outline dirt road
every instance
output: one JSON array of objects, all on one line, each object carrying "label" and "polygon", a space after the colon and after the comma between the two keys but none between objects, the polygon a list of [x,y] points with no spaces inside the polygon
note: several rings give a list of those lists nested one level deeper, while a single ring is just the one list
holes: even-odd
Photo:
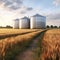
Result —
[{"label": "dirt road", "polygon": [[17,56],[16,56],[15,60],[36,60],[35,57],[36,57],[35,54],[34,50],[36,49],[38,41],[39,40],[41,35],[43,34],[41,32],[40,35],[35,38],[32,43],[28,49],[21,53]]}]

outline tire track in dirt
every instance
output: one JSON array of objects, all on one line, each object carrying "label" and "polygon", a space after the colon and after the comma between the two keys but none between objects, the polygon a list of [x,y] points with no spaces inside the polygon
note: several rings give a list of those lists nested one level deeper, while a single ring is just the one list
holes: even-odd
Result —
[{"label": "tire track in dirt", "polygon": [[17,56],[16,56],[15,60],[35,60],[34,51],[33,53],[34,49],[36,49],[39,38],[40,40],[40,35],[42,35],[42,32],[44,31],[40,32],[40,34],[35,38],[34,39],[32,43],[31,43],[29,48],[23,52],[21,53]]}]

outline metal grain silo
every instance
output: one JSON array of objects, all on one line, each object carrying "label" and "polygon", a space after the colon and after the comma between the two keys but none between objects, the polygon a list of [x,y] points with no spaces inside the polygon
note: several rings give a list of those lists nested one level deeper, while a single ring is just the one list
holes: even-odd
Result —
[{"label": "metal grain silo", "polygon": [[24,17],[20,19],[19,24],[19,28],[22,29],[26,29],[30,28],[30,19],[28,17]]},{"label": "metal grain silo", "polygon": [[38,29],[41,28],[45,28],[46,21],[46,17],[44,16],[42,16],[38,14],[37,14],[33,16],[32,16],[30,20],[30,28],[32,29],[36,29],[34,28]]},{"label": "metal grain silo", "polygon": [[19,19],[15,19],[14,21],[14,25],[13,28],[18,29],[19,27]]}]

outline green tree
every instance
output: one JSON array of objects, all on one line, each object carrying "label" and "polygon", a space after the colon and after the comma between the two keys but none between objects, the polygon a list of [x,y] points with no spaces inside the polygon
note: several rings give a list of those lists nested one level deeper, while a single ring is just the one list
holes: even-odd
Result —
[{"label": "green tree", "polygon": [[7,25],[6,28],[12,28],[12,26]]},{"label": "green tree", "polygon": [[54,26],[54,28],[59,28],[56,26]]},{"label": "green tree", "polygon": [[52,28],[55,26],[51,25],[51,29]]},{"label": "green tree", "polygon": [[48,24],[46,27],[49,28],[50,28]]}]

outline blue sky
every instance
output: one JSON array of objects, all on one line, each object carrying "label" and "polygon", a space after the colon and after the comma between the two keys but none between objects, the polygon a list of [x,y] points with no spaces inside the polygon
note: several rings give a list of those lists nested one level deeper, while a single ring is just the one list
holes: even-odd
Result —
[{"label": "blue sky", "polygon": [[55,25],[59,26],[60,24],[60,0],[0,0],[0,26],[4,26],[9,25],[13,26],[13,20],[17,18],[20,18],[24,16],[29,16],[29,17],[37,13],[42,14],[40,15],[46,16],[46,25]]},{"label": "blue sky", "polygon": [[24,0],[24,5],[34,7],[34,8],[41,7],[45,9],[48,8],[50,8],[52,6],[51,2],[52,4],[52,0],[48,1],[50,0],[25,0],[27,1]]}]

